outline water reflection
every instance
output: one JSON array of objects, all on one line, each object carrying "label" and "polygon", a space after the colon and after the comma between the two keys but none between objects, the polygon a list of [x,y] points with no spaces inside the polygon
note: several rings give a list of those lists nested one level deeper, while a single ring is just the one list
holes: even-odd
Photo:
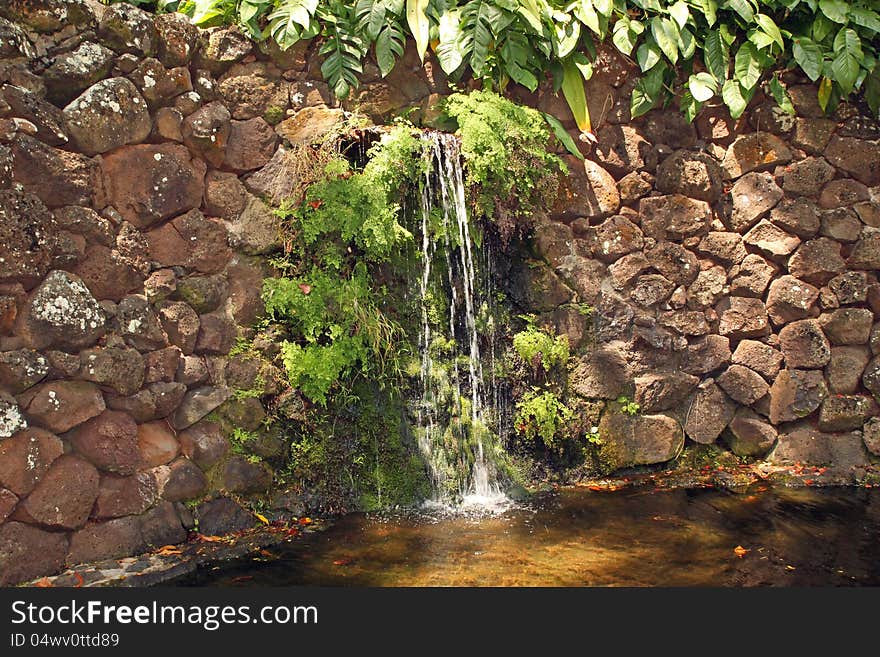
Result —
[{"label": "water reflection", "polygon": [[[645,489],[607,493],[570,490],[554,494],[499,515],[480,518],[419,515],[353,515],[343,518],[327,531],[275,550],[279,558],[266,563],[243,560],[199,572],[179,582],[183,585],[233,585],[247,577],[246,585],[441,586],[753,586],[880,585],[880,491],[845,489],[755,489],[744,494],[712,490],[657,491]],[[738,545],[747,550],[741,558],[734,551]]]}]

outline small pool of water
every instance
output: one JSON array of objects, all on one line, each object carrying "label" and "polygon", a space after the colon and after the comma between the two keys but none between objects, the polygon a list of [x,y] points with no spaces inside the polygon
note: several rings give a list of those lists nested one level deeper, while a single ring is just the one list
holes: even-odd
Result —
[{"label": "small pool of water", "polygon": [[410,514],[351,514],[340,519],[327,530],[270,550],[274,558],[244,559],[204,569],[173,583],[180,585],[263,586],[292,585],[383,586],[841,586],[880,585],[880,491],[860,489],[772,489],[760,487],[742,495],[720,490],[633,490],[605,493],[576,489],[549,494],[498,515],[481,518]]}]

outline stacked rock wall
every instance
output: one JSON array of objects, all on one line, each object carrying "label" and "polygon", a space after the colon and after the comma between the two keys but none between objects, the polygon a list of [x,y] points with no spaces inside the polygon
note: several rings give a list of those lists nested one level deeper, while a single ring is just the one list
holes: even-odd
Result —
[{"label": "stacked rock wall", "polygon": [[[284,52],[253,43],[234,27],[199,31],[178,14],[154,16],[129,5],[104,6],[89,0],[9,0],[0,5],[0,585],[35,577],[81,562],[116,557],[183,540],[195,524],[206,535],[247,527],[254,519],[231,498],[266,493],[274,475],[266,463],[283,451],[282,440],[260,442],[265,460],[247,459],[231,447],[230,426],[254,430],[267,412],[260,401],[283,391],[281,372],[235,348],[263,309],[259,294],[268,255],[281,247],[273,206],[299,191],[298,154],[346,120],[320,76],[319,59],[303,45]],[[534,234],[535,257],[509,276],[515,301],[567,333],[580,351],[570,387],[584,397],[610,400],[627,393],[642,405],[640,415],[605,412],[601,428],[614,466],[661,462],[673,457],[684,440],[727,443],[736,454],[840,464],[848,473],[880,450],[874,395],[880,395],[880,283],[880,149],[876,124],[847,109],[831,120],[820,117],[808,87],[791,87],[801,117],[793,120],[760,103],[739,123],[710,107],[690,126],[669,109],[630,122],[627,109],[635,75],[628,62],[602,49],[588,96],[600,143],[584,165],[573,159],[556,208]],[[357,108],[378,123],[403,108],[421,108],[409,117],[431,119],[433,102],[448,90],[436,67],[410,52],[386,79],[368,63],[363,85],[343,109]],[[548,88],[518,99],[561,117],[568,109]]]}]

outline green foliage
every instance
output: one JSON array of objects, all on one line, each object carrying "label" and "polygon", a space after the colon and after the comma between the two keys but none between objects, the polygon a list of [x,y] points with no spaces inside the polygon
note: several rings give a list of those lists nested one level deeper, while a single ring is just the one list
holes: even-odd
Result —
[{"label": "green foliage", "polygon": [[619,396],[616,401],[620,406],[620,411],[631,416],[638,414],[640,410],[640,405],[625,396]]},{"label": "green foliage", "polygon": [[490,91],[475,91],[467,95],[458,93],[452,95],[447,99],[444,109],[446,115],[458,125],[457,133],[461,139],[462,154],[467,164],[466,181],[476,196],[477,213],[493,220],[505,232],[516,219],[531,215],[533,211],[551,204],[556,192],[557,174],[565,169],[561,159],[547,151],[547,144],[550,134],[544,116],[535,110],[518,105]]},{"label": "green foliage", "polygon": [[513,335],[513,346],[520,358],[526,363],[534,366],[535,362],[540,362],[544,370],[548,371],[557,365],[567,363],[569,356],[569,343],[567,335],[552,336],[534,324],[534,318],[531,318],[525,330]]},{"label": "green foliage", "polygon": [[543,391],[534,387],[516,406],[517,414],[514,421],[514,425],[517,431],[530,439],[535,440],[539,438],[548,449],[559,450],[563,448],[563,441],[566,435],[565,428],[566,423],[573,418],[573,412],[551,391]]},{"label": "green foliage", "polygon": [[[301,40],[319,37],[325,77],[340,98],[345,98],[356,85],[364,57],[373,48],[382,74],[387,75],[401,58],[407,38],[412,38],[423,61],[429,47],[435,52],[442,69],[456,81],[468,75],[501,92],[512,81],[534,91],[547,72],[553,75],[555,90],[562,90],[580,130],[591,131],[583,86],[593,73],[588,58],[596,53],[596,43],[609,39],[620,52],[635,59],[643,74],[631,98],[634,118],[678,94],[681,108],[690,119],[706,101],[718,96],[737,117],[761,85],[777,78],[767,72],[796,67],[820,86],[819,102],[827,111],[853,92],[863,94],[872,111],[880,114],[880,68],[877,63],[880,34],[880,15],[876,0],[630,0],[357,0],[158,0],[157,10],[186,12],[201,26],[237,21],[257,39],[272,38],[285,50]],[[778,88],[770,95],[781,99]]]}]

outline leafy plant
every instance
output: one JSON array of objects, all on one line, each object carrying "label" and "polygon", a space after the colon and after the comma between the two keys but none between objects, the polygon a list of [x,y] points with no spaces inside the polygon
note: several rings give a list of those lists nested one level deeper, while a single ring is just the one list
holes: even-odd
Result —
[{"label": "leafy plant", "polygon": [[516,406],[517,414],[514,421],[514,426],[518,432],[530,439],[540,439],[548,449],[561,449],[562,445],[564,425],[573,418],[573,412],[551,391],[543,391],[534,387]]},{"label": "leafy plant", "polygon": [[631,416],[638,414],[640,410],[640,404],[636,403],[625,396],[619,396],[616,401],[620,406],[620,411]]},{"label": "leafy plant", "polygon": [[559,364],[565,364],[569,357],[569,344],[567,335],[552,336],[539,328],[534,323],[534,317],[530,317],[526,329],[514,335],[513,340],[514,349],[522,360],[526,363],[532,365],[538,361],[546,371]]}]

